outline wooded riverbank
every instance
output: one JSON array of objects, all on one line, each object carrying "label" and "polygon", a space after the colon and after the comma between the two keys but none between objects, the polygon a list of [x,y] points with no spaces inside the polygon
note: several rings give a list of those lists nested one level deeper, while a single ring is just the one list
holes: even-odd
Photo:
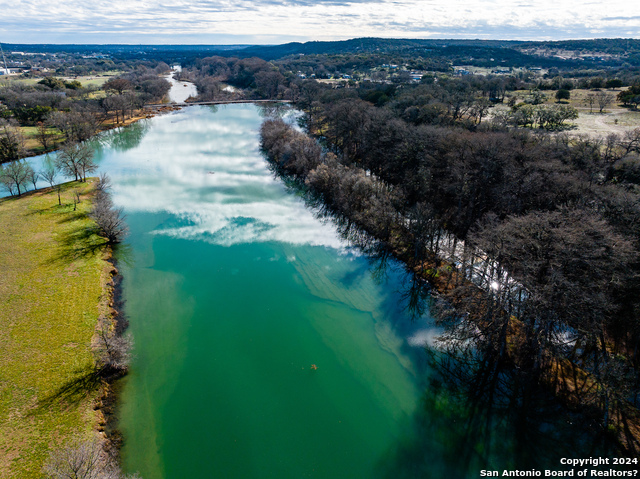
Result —
[{"label": "wooded riverbank", "polygon": [[[470,341],[478,348],[492,350],[493,362],[509,361],[516,368],[532,374],[533,380],[542,382],[568,405],[582,410],[604,424],[604,429],[615,435],[629,454],[637,450],[640,436],[639,420],[637,412],[613,383],[603,383],[602,377],[593,373],[585,361],[567,360],[553,341],[542,341],[529,331],[529,327],[518,315],[527,304],[518,302],[536,293],[510,279],[506,270],[482,251],[463,242],[456,248],[456,239],[447,234],[433,212],[425,205],[417,205],[425,211],[404,211],[402,204],[406,201],[399,189],[358,167],[339,160],[333,153],[323,153],[316,141],[295,130],[281,120],[269,119],[262,126],[262,145],[280,173],[290,175],[305,183],[333,212],[346,218],[348,227],[361,228],[382,242],[383,246],[404,262],[416,275],[429,283],[455,310],[447,313],[454,321],[445,336],[452,341]],[[483,277],[491,270],[483,288],[478,284],[478,270],[484,270]]]}]

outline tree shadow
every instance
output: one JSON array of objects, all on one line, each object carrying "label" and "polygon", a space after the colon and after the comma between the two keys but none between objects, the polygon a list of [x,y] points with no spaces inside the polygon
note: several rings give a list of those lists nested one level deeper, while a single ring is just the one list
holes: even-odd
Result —
[{"label": "tree shadow", "polygon": [[87,217],[86,213],[84,213],[77,211],[70,211],[65,214],[58,220],[58,224],[72,223],[72,222],[84,219],[88,218]]},{"label": "tree shadow", "polygon": [[70,231],[62,233],[56,237],[57,245],[57,251],[46,262],[50,264],[59,263],[67,264],[79,259],[91,257],[101,251],[107,243],[105,239],[97,235],[95,228],[82,226],[79,226]]},{"label": "tree shadow", "polygon": [[463,478],[478,477],[479,470],[530,469],[570,470],[559,462],[562,457],[583,456],[621,457],[626,455],[620,445],[592,419],[561,404],[551,392],[539,382],[535,371],[518,371],[505,358],[505,350],[498,345],[487,343],[480,335],[470,342],[468,330],[458,329],[443,336],[438,349],[427,348],[429,368],[429,385],[425,390],[419,405],[399,440],[380,459],[378,465],[379,477],[387,478],[440,477]]},{"label": "tree shadow", "polygon": [[59,388],[51,394],[38,401],[37,406],[29,415],[34,415],[42,412],[46,412],[52,407],[56,406],[60,407],[76,405],[86,398],[88,394],[92,393],[100,387],[102,383],[102,376],[100,370],[93,367],[87,367],[75,371],[75,376],[69,380]]}]

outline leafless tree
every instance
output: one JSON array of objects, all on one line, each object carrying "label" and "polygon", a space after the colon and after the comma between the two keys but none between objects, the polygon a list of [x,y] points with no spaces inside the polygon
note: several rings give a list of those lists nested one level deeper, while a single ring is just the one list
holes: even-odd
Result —
[{"label": "leafless tree", "polygon": [[0,164],[18,159],[22,156],[24,149],[24,137],[16,127],[8,122],[0,119]]},{"label": "leafless tree", "polygon": [[126,79],[120,78],[113,78],[106,82],[102,87],[105,91],[110,92],[116,92],[121,96],[125,91],[130,90],[134,88],[134,86],[132,82]]},{"label": "leafless tree", "polygon": [[50,127],[46,123],[42,122],[38,122],[36,126],[36,138],[41,145],[46,151],[51,145],[51,139],[52,135],[50,131]]},{"label": "leafless tree", "polygon": [[93,208],[89,215],[96,223],[99,233],[103,236],[107,238],[108,242],[113,244],[121,242],[128,232],[128,228],[125,222],[125,216],[122,208],[115,208],[111,199],[110,195],[107,191],[99,189],[96,194]]},{"label": "leafless tree", "polygon": [[596,102],[596,95],[592,93],[590,93],[586,95],[585,102],[590,108],[590,113],[594,112],[593,111],[593,107]]},{"label": "leafless tree", "polygon": [[52,452],[43,468],[45,479],[140,479],[138,475],[124,475],[113,457],[106,454],[100,442],[96,439],[76,439],[65,447]]},{"label": "leafless tree", "polygon": [[56,179],[59,172],[59,169],[55,162],[47,155],[43,163],[43,169],[40,173],[40,176],[48,183],[53,187]]},{"label": "leafless tree", "polygon": [[90,111],[72,111],[68,112],[58,111],[54,111],[48,118],[49,122],[65,134],[68,140],[72,142],[81,142],[88,139],[96,133],[99,127],[99,123],[94,113]]},{"label": "leafless tree", "polygon": [[33,171],[32,167],[24,160],[17,160],[0,167],[0,180],[5,188],[9,190],[12,195],[16,191],[19,197],[21,194],[21,187],[26,190],[26,184],[29,180],[30,176]]},{"label": "leafless tree", "polygon": [[95,187],[97,191],[108,191],[111,187],[111,182],[110,178],[105,172],[101,173]]},{"label": "leafless tree", "polygon": [[129,335],[122,335],[117,332],[114,323],[104,318],[100,318],[97,330],[94,350],[96,355],[98,365],[101,370],[112,371],[126,371],[128,367],[131,356],[131,350],[133,346],[133,341]]},{"label": "leafless tree", "polygon": [[91,148],[85,144],[69,143],[63,147],[57,157],[57,166],[66,176],[74,176],[76,180],[86,180],[86,173],[97,170],[97,166],[93,161],[93,152]]},{"label": "leafless tree", "polygon": [[37,188],[37,181],[38,181],[40,177],[40,173],[35,171],[31,166],[30,168],[27,175],[28,181],[32,183],[35,191]]},{"label": "leafless tree", "polygon": [[53,451],[43,469],[46,479],[99,479],[101,476],[103,462],[101,458],[102,452],[102,448],[97,440],[86,440],[82,441],[77,441],[60,450]]},{"label": "leafless tree", "polygon": [[603,110],[612,103],[615,97],[611,94],[604,91],[601,91],[595,94],[596,100],[598,104],[600,113],[603,113]]}]

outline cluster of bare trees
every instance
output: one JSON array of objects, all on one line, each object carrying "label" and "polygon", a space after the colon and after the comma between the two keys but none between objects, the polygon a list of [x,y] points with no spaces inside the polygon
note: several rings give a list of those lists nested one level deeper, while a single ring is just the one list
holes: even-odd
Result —
[{"label": "cluster of bare trees", "polygon": [[96,186],[96,194],[93,203],[93,207],[89,215],[95,222],[99,233],[107,239],[110,244],[120,243],[129,231],[125,221],[125,216],[122,208],[116,208],[113,204],[109,190],[110,186],[110,180],[106,174],[102,174]]},{"label": "cluster of bare trees", "polygon": [[[161,61],[153,70],[141,65],[132,71],[110,80],[103,87],[107,94],[106,98],[98,98],[93,94],[98,88],[92,85],[83,86],[79,81],[67,81],[54,77],[47,77],[34,85],[27,85],[21,82],[11,82],[0,88],[0,163],[13,160],[21,157],[24,144],[15,126],[36,126],[38,130],[35,136],[46,152],[62,141],[79,142],[85,141],[99,131],[101,124],[113,116],[117,124],[123,121],[146,103],[161,101],[170,90],[170,83],[157,74],[166,72],[169,67]],[[9,126],[7,120],[13,123]]]},{"label": "cluster of bare trees", "polygon": [[125,475],[121,470],[114,455],[106,448],[104,443],[97,439],[87,439],[77,438],[61,448],[53,451],[50,455],[43,468],[44,478],[49,479],[140,479],[137,474]]},{"label": "cluster of bare trees", "polygon": [[15,160],[0,166],[0,185],[6,189],[10,194],[19,196],[28,189],[29,184],[33,185],[33,189],[36,189],[38,180],[41,178],[49,183],[51,187],[56,186],[56,179],[60,173],[68,177],[75,177],[76,181],[86,181],[87,174],[96,171],[97,165],[93,159],[93,151],[90,146],[85,143],[66,143],[53,161],[50,157],[44,159],[42,171],[37,171],[25,160]]},{"label": "cluster of bare trees", "polygon": [[156,71],[151,72],[143,69],[131,72],[111,79],[103,85],[103,89],[108,95],[99,102],[105,116],[113,115],[116,123],[124,122],[128,116],[131,117],[134,111],[142,107],[145,103],[154,102],[159,102],[166,96],[170,89],[171,85],[166,79],[157,76]]}]

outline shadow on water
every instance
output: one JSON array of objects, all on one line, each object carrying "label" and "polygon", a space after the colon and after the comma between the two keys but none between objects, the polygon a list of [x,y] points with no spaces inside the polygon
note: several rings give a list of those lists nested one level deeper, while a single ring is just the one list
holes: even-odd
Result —
[{"label": "shadow on water", "polygon": [[261,103],[255,105],[261,118],[281,118],[291,111],[292,111],[292,107],[288,104],[284,103]]},{"label": "shadow on water", "polygon": [[618,457],[624,455],[613,438],[609,437],[596,423],[564,407],[538,382],[536,377],[513,368],[495,348],[473,342],[463,341],[455,345],[455,338],[450,335],[441,342],[442,349],[426,349],[430,368],[429,387],[424,391],[420,407],[416,412],[408,429],[409,433],[394,445],[379,463],[380,477],[389,478],[439,477],[460,478],[479,477],[480,470],[571,470],[559,463],[562,457]]},{"label": "shadow on water", "polygon": [[[331,221],[343,238],[367,256],[369,273],[377,284],[386,283],[392,271],[399,268],[404,271],[400,290],[385,289],[382,308],[399,337],[406,337],[407,322],[399,318],[409,315],[411,323],[427,315],[436,316],[440,333],[435,334],[436,339],[419,348],[404,345],[402,350],[424,366],[418,381],[424,389],[419,407],[406,427],[406,434],[397,441],[378,464],[379,477],[387,479],[440,478],[478,478],[481,470],[563,470],[559,460],[564,457],[615,457],[627,455],[617,441],[596,421],[563,405],[540,380],[538,372],[518,369],[507,356],[506,343],[480,334],[476,325],[451,309],[445,301],[433,295],[429,284],[418,278],[395,260],[386,246],[352,224],[348,219],[333,213],[316,197],[310,194],[299,181],[282,178],[290,192],[303,198],[307,206],[322,221]],[[347,282],[361,278],[365,271],[359,269],[343,278]]]}]

